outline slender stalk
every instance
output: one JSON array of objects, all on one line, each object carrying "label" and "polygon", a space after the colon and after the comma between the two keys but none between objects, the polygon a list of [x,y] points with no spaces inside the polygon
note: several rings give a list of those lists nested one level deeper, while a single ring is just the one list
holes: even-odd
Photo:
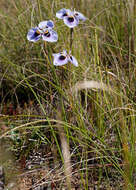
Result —
[{"label": "slender stalk", "polygon": [[[62,153],[63,157],[64,171],[64,172],[66,179],[67,186],[68,190],[71,190],[71,176],[72,172],[71,161],[71,157],[69,149],[69,144],[68,146],[66,135],[64,130],[64,126],[58,125],[58,126],[57,130],[58,129],[61,145]],[[63,96],[61,99],[61,107],[58,106],[57,113],[57,118],[58,120],[62,120],[62,114],[63,100]]]},{"label": "slender stalk", "polygon": [[[71,161],[71,157],[69,149],[69,147],[66,136],[65,132],[63,127],[58,127],[59,134],[60,138],[62,151],[64,164],[64,171],[65,173],[67,186],[68,190],[71,190],[71,176],[72,170]],[[70,52],[72,50],[73,38],[73,28],[71,28],[70,31],[70,44],[69,48]],[[71,78],[71,71],[70,73],[71,68],[71,64],[68,64],[68,68],[69,72],[68,77],[69,84],[71,84],[70,80]],[[60,113],[62,114],[63,102],[64,98],[62,96],[61,101],[61,109]],[[64,76],[62,72],[62,74],[62,81]],[[61,120],[62,115],[58,117],[60,117]],[[63,81],[62,82],[63,84]]]},{"label": "slender stalk", "polygon": [[[64,126],[60,126],[59,124],[58,129],[60,139],[62,152],[64,168],[64,172],[66,179],[67,189],[70,190],[71,190],[71,176],[72,170],[71,161],[71,157],[69,147],[69,145],[67,141],[66,134],[64,128]],[[64,103],[63,105],[64,99],[63,95],[61,95],[61,101],[60,99],[61,105],[61,107],[58,106],[57,111],[57,119],[61,120],[63,119],[62,117],[63,113],[63,109]],[[70,44],[69,48],[71,49],[69,49],[71,52],[73,40],[73,28],[71,28],[70,31]],[[63,90],[64,84],[64,68],[62,68],[61,79],[61,87]],[[71,72],[69,72],[68,72],[68,81],[70,85]],[[71,64],[68,64],[68,70],[70,71],[71,69]]]},{"label": "slender stalk", "polygon": [[[72,28],[70,28],[70,38],[69,51],[72,51],[73,37],[73,33],[74,29]],[[68,73],[69,85],[70,83],[69,87],[71,88],[71,71],[70,73],[71,69],[71,64],[68,64],[68,68],[69,72]]]},{"label": "slender stalk", "polygon": [[48,59],[46,48],[47,44],[46,45],[46,41],[44,41],[44,46],[43,44],[44,48],[44,54],[47,59]]},{"label": "slender stalk", "polygon": [[130,0],[128,1],[129,5],[129,17],[131,28],[131,34],[130,38],[131,44],[131,49],[132,53],[134,53],[135,45],[135,18],[134,20],[135,16],[135,10],[136,4],[135,6],[136,1],[134,0]]},{"label": "slender stalk", "polygon": [[[64,129],[64,127],[62,126],[58,126],[58,130],[61,143],[62,152],[64,165],[64,172],[66,177],[66,181],[68,190],[71,190],[71,175],[72,171],[71,162],[71,157],[69,149],[69,147],[66,136]],[[57,120],[58,119],[62,120],[63,106],[63,101],[64,99],[62,95],[61,98],[61,108],[56,109],[58,110],[57,118],[58,116]],[[70,44],[69,48],[70,52],[72,50],[73,38],[73,28],[71,28],[70,31]],[[61,83],[62,89],[63,87],[64,72],[62,69],[62,74]],[[70,80],[71,76],[69,71],[68,80],[70,85]],[[68,69],[70,72],[71,68],[71,64],[68,64]]]},{"label": "slender stalk", "polygon": [[73,33],[74,29],[72,28],[70,28],[70,52],[72,50],[73,38]]}]

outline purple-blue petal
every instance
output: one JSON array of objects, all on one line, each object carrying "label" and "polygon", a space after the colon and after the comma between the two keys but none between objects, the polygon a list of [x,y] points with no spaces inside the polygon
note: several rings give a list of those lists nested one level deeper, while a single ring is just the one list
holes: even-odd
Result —
[{"label": "purple-blue petal", "polygon": [[42,39],[45,41],[52,42],[56,42],[58,40],[58,36],[57,32],[53,31],[55,30],[49,29],[51,30],[46,30],[42,36]]},{"label": "purple-blue petal", "polygon": [[30,41],[35,42],[39,40],[41,36],[40,32],[39,32],[37,27],[35,28],[30,29],[27,35],[27,39]]},{"label": "purple-blue petal", "polygon": [[54,24],[52,20],[50,20],[47,22],[47,26],[51,28],[55,27],[54,26]]},{"label": "purple-blue petal", "polygon": [[80,20],[85,21],[87,19],[82,13],[78,12],[75,11],[74,14],[76,17],[77,18]]},{"label": "purple-blue petal", "polygon": [[68,9],[63,8],[61,9],[56,13],[56,17],[60,19],[62,19],[66,16],[68,16],[68,13],[71,11]]}]

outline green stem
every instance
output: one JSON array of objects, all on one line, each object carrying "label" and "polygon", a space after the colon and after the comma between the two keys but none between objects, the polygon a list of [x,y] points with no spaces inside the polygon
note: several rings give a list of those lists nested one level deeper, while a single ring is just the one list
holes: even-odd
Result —
[{"label": "green stem", "polygon": [[74,32],[73,28],[70,28],[70,50],[72,50],[73,38],[73,30]]}]

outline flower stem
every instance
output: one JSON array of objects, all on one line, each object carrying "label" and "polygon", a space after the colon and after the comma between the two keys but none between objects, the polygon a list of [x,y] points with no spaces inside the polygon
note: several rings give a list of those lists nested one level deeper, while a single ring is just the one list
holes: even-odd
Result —
[{"label": "flower stem", "polygon": [[[74,29],[72,28],[70,28],[70,38],[69,51],[72,51],[73,37],[73,33]],[[69,72],[68,76],[69,80],[69,84],[71,85],[71,79],[70,81],[71,77],[71,71],[70,73],[71,69],[71,64],[68,64],[68,68]]]},{"label": "flower stem", "polygon": [[70,28],[70,51],[72,49],[73,39],[73,28]]}]

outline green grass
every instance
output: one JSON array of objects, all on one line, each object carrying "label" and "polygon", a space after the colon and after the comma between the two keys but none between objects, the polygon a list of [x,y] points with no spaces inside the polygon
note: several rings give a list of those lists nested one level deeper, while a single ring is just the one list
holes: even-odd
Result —
[{"label": "green grass", "polygon": [[[71,157],[71,163],[75,171],[80,173],[80,183],[81,189],[87,190],[90,186],[94,187],[96,180],[98,189],[102,187],[108,189],[135,189],[136,163],[135,157],[136,157],[135,147],[136,131],[135,127],[136,121],[136,107],[135,98],[136,92],[135,87],[136,81],[135,76],[136,68],[135,64],[136,60],[136,43],[135,39],[136,33],[135,29],[136,27],[135,20],[136,8],[132,0],[113,0],[109,1],[105,0],[98,1],[94,0],[76,1],[51,1],[35,0],[31,1],[13,0],[7,0],[0,3],[1,8],[0,13],[1,20],[0,31],[0,98],[1,122],[7,126],[6,131],[1,130],[1,138],[9,139],[10,138],[12,142],[11,149],[19,158],[24,154],[27,159],[34,148],[36,152],[42,144],[53,152],[54,159],[64,162],[60,144],[58,127],[63,128],[68,143],[70,147],[70,153],[75,150]],[[68,8],[72,7],[81,12],[89,19],[74,29],[74,37],[72,49],[72,54],[78,61],[79,67],[75,68],[74,66],[54,67],[52,60],[53,60],[52,53],[62,51],[69,48],[70,32],[63,22],[55,17],[55,12],[64,7]],[[37,25],[40,21],[51,19],[55,22],[55,29],[58,33],[59,39],[57,43],[46,43],[45,48],[42,41],[35,43],[27,41],[26,36],[29,29]],[[107,86],[106,89],[97,86],[79,89],[74,93],[73,88],[78,83],[84,81],[96,81],[100,84],[103,83]],[[53,145],[57,151],[52,150]],[[28,148],[22,148],[25,144]],[[30,142],[29,139],[36,140]],[[57,112],[61,112],[59,116]]]}]

